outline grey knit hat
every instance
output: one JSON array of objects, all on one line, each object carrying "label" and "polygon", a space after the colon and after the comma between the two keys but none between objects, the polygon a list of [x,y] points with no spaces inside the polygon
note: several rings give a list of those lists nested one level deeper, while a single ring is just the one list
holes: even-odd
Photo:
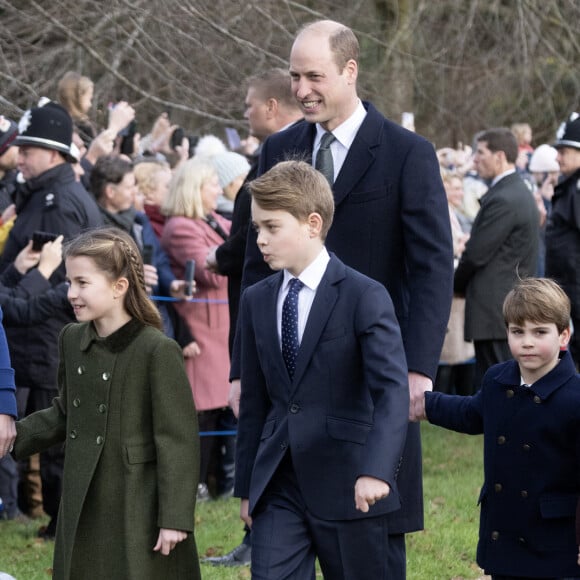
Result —
[{"label": "grey knit hat", "polygon": [[216,155],[211,158],[211,161],[215,168],[219,181],[221,187],[224,188],[241,175],[246,175],[250,169],[250,165],[247,160],[243,155],[233,152],[227,151]]}]

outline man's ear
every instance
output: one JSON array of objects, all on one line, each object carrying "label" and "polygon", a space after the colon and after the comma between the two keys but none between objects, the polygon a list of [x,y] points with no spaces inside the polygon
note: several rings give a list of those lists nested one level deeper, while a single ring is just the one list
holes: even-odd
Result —
[{"label": "man's ear", "polygon": [[343,70],[345,74],[348,84],[356,84],[358,73],[358,65],[355,59],[350,59],[346,64]]},{"label": "man's ear", "polygon": [[266,105],[267,117],[269,119],[275,118],[277,115],[279,106],[278,101],[274,98],[270,98],[266,101]]}]

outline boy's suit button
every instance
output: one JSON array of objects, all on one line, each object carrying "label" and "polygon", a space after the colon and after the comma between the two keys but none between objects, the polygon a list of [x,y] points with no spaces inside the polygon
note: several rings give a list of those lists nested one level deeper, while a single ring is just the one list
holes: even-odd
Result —
[{"label": "boy's suit button", "polygon": [[506,441],[506,440],[505,436],[499,436],[497,439],[497,441],[499,445],[503,445]]},{"label": "boy's suit button", "polygon": [[291,404],[289,409],[291,413],[295,414],[299,412],[300,411],[300,407],[298,404],[294,403],[292,404]]},{"label": "boy's suit button", "polygon": [[508,389],[506,392],[506,397],[508,398],[512,398],[514,395],[514,390],[512,389]]},{"label": "boy's suit button", "polygon": [[502,484],[498,483],[497,482],[494,486],[495,493],[496,492],[501,492],[503,488],[502,489]]},{"label": "boy's suit button", "polygon": [[497,531],[493,531],[491,535],[491,539],[494,541],[496,541],[499,537],[499,532]]},{"label": "boy's suit button", "polygon": [[533,399],[534,403],[539,404],[541,404],[542,401],[540,397],[536,395]]}]

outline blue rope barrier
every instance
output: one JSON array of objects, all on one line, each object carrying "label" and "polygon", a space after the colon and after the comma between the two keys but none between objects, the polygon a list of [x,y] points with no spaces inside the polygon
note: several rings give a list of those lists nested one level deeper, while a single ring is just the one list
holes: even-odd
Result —
[{"label": "blue rope barrier", "polygon": [[228,300],[220,299],[201,299],[193,298],[185,300],[180,299],[171,297],[161,296],[149,296],[153,301],[166,302],[180,302],[203,303],[228,304]]},{"label": "blue rope barrier", "polygon": [[237,432],[236,430],[229,430],[225,431],[207,431],[201,432],[199,433],[200,437],[205,436],[234,436],[238,433]]}]

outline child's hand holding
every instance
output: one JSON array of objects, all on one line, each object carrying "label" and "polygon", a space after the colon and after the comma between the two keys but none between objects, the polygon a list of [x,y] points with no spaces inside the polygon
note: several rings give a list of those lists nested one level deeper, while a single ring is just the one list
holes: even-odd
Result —
[{"label": "child's hand holding", "polygon": [[382,480],[368,476],[362,476],[357,479],[355,486],[355,504],[357,509],[365,513],[378,501],[388,496],[390,492],[390,488],[389,484]]},{"label": "child's hand holding", "polygon": [[184,541],[187,537],[187,533],[183,531],[170,529],[160,528],[158,539],[153,551],[160,551],[162,555],[168,556],[178,543]]}]

